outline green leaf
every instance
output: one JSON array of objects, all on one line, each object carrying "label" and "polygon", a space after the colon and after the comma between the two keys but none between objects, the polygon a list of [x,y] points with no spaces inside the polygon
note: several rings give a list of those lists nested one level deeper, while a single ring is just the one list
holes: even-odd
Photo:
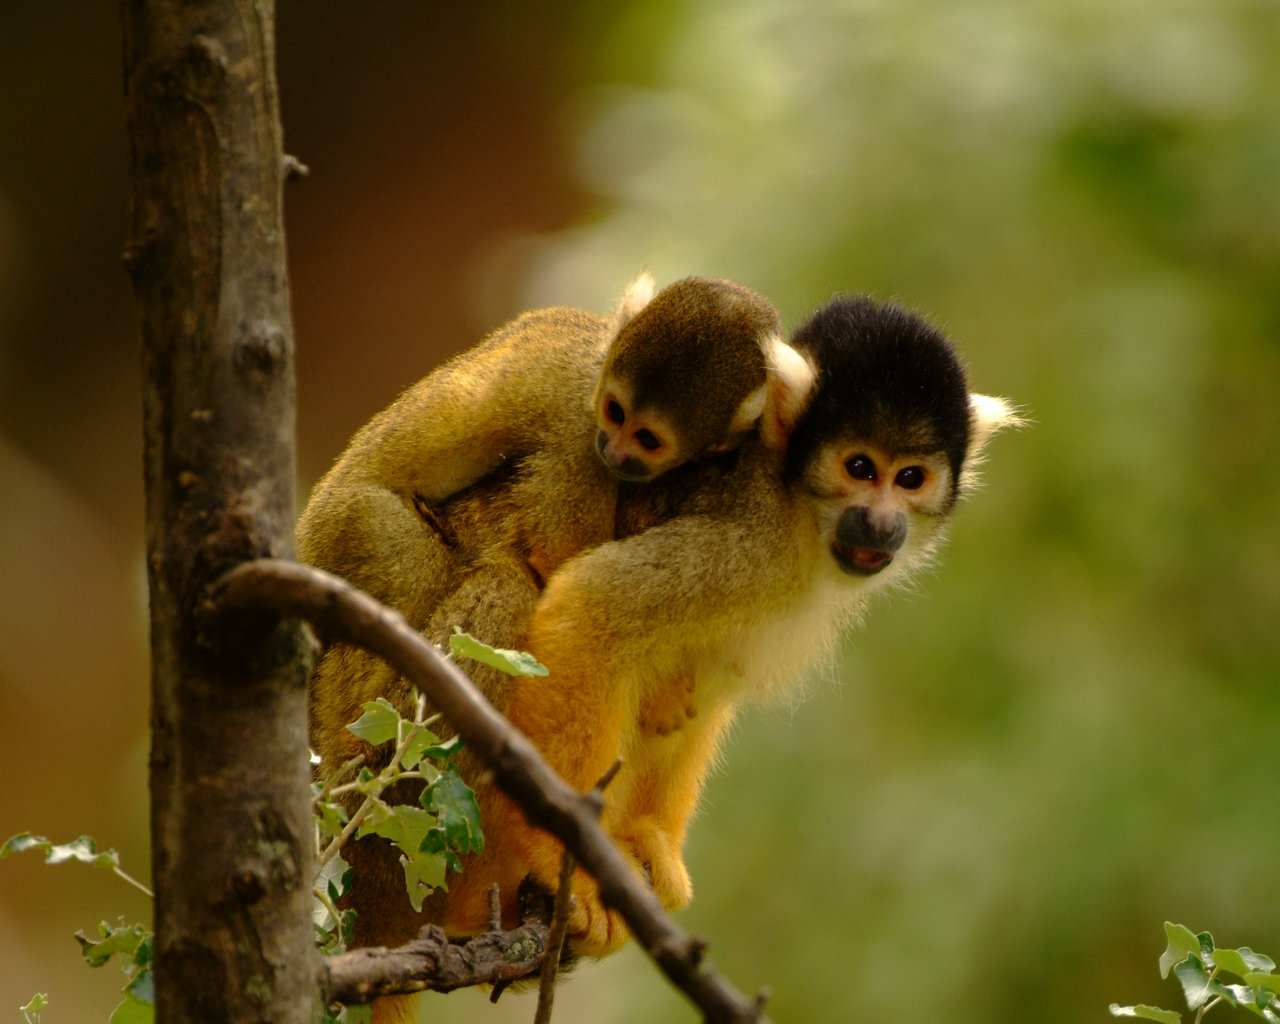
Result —
[{"label": "green leaf", "polygon": [[401,715],[383,696],[373,701],[362,704],[364,712],[359,719],[347,726],[348,731],[372,745],[377,746],[397,738]]},{"label": "green leaf", "polygon": [[1248,986],[1243,984],[1225,984],[1214,980],[1213,982],[1214,994],[1219,995],[1225,1002],[1234,1007],[1244,1007],[1248,1009],[1254,1009],[1256,992]]},{"label": "green leaf", "polygon": [[1273,972],[1276,965],[1274,961],[1265,955],[1253,952],[1249,947],[1240,947],[1237,951],[1248,965],[1251,971],[1262,973]]},{"label": "green leaf", "polygon": [[1164,1024],[1181,1024],[1182,1018],[1178,1012],[1166,1010],[1146,1005],[1122,1006],[1111,1004],[1109,1008],[1111,1015],[1117,1017],[1130,1017],[1158,1021]]},{"label": "green leaf", "polygon": [[93,839],[84,835],[69,843],[56,845],[46,838],[25,833],[21,833],[9,838],[0,849],[0,860],[12,854],[35,849],[46,851],[46,864],[57,864],[75,860],[95,866],[115,869],[119,867],[119,855],[114,849],[99,852]]},{"label": "green leaf", "polygon": [[336,902],[345,892],[346,875],[349,870],[349,864],[338,854],[327,861],[317,874],[313,887],[322,891],[332,900]]},{"label": "green leaf", "polygon": [[1238,950],[1224,948],[1215,950],[1213,954],[1213,963],[1220,969],[1234,975],[1242,977],[1252,969]]},{"label": "green leaf", "polygon": [[[424,758],[436,756],[431,752],[439,748],[440,738],[426,728],[418,727],[407,744],[400,760],[403,767],[407,770],[413,770]],[[413,723],[404,723],[411,727]]]},{"label": "green leaf", "polygon": [[38,993],[24,1006],[20,1007],[20,1011],[23,1015],[26,1024],[38,1024],[41,1011],[49,1004],[46,993]]},{"label": "green leaf", "polygon": [[[425,789],[420,798],[421,803],[435,814],[444,836],[446,848],[460,854],[483,851],[484,843],[480,820],[480,812],[474,793],[463,780],[454,765],[450,764],[433,784]],[[432,853],[440,847],[432,844]]]},{"label": "green leaf", "polygon": [[347,810],[340,804],[329,801],[314,801],[314,812],[320,826],[321,834],[325,836],[335,836],[340,835],[348,820]]},{"label": "green leaf", "polygon": [[1280,976],[1267,972],[1259,972],[1251,971],[1242,975],[1244,982],[1251,987],[1268,991],[1273,993],[1280,994]]},{"label": "green leaf", "polygon": [[1167,978],[1174,965],[1192,956],[1202,956],[1201,944],[1197,936],[1184,926],[1168,922],[1164,925],[1167,937],[1167,946],[1159,961],[1161,978]]},{"label": "green leaf", "polygon": [[123,1001],[114,1009],[109,1018],[109,1024],[153,1024],[155,1013],[153,1002],[144,1002],[129,992]]},{"label": "green leaf", "polygon": [[517,676],[546,676],[549,672],[530,653],[495,648],[478,641],[455,626],[455,633],[449,637],[451,652],[456,656],[470,658],[509,674]]},{"label": "green leaf", "polygon": [[465,741],[459,736],[455,735],[443,741],[439,745],[428,752],[428,756],[441,760],[449,760],[465,748]]},{"label": "green leaf", "polygon": [[1197,1009],[1206,1003],[1215,992],[1214,986],[1203,963],[1198,956],[1190,956],[1174,965],[1174,973],[1182,985],[1186,1001],[1189,1009]]},{"label": "green leaf", "polygon": [[133,955],[134,965],[138,972],[130,986],[135,995],[148,1001],[154,1001],[151,989],[152,979],[151,970],[153,962],[154,933],[142,926],[136,926],[143,931],[143,937]]},{"label": "green leaf", "polygon": [[[10,837],[0,848],[0,860],[14,853],[23,852],[34,847],[48,846],[50,842],[42,837],[34,837],[25,832]],[[42,999],[45,997],[37,995],[35,999]]]},{"label": "green leaf", "polygon": [[400,847],[404,853],[411,856],[416,854],[424,836],[437,825],[436,816],[423,809],[407,805],[384,805],[376,805],[365,821],[357,831],[358,838],[373,834],[384,837]]},{"label": "green leaf", "polygon": [[437,742],[423,750],[421,755],[423,759],[430,759],[438,761],[449,761],[465,747],[464,741],[459,736],[453,736],[446,740]]},{"label": "green leaf", "polygon": [[425,855],[416,853],[413,857],[402,856],[401,863],[405,874],[406,886],[410,902],[415,912],[421,912],[422,902],[432,891],[445,885],[445,860],[443,855]]},{"label": "green leaf", "polygon": [[101,938],[95,942],[82,933],[76,933],[75,938],[82,946],[82,954],[89,966],[98,967],[108,962],[113,955],[119,954],[131,961],[147,933],[147,929],[140,925],[125,926],[114,928],[106,922],[100,922],[99,929]]}]

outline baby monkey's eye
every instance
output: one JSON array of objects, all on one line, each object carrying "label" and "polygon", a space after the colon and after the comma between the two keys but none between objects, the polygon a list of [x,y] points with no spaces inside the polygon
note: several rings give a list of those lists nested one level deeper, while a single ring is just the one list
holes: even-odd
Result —
[{"label": "baby monkey's eye", "polygon": [[925,474],[923,468],[918,466],[912,466],[904,468],[898,472],[895,478],[895,483],[900,487],[906,490],[915,490],[920,488],[925,480]]},{"label": "baby monkey's eye", "polygon": [[662,443],[660,439],[650,430],[646,428],[642,428],[635,433],[635,437],[637,441],[646,451],[651,452],[655,451],[661,447]]},{"label": "baby monkey's eye", "polygon": [[846,471],[850,477],[856,480],[875,480],[876,472],[874,461],[865,455],[857,455],[847,460],[845,464]]},{"label": "baby monkey's eye", "polygon": [[620,425],[625,421],[626,415],[623,406],[615,399],[610,398],[606,401],[605,410],[605,414],[608,420],[616,425]]}]

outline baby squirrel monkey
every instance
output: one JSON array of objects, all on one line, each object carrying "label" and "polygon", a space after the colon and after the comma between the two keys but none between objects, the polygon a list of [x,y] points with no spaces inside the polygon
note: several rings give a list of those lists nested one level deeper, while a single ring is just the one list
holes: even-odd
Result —
[{"label": "baby squirrel monkey", "polygon": [[[544,582],[567,558],[616,536],[619,480],[649,481],[686,465],[722,457],[749,433],[765,406],[773,350],[781,347],[779,314],[767,300],[742,285],[718,279],[688,278],[655,293],[652,278],[645,274],[630,285],[612,321],[578,309],[554,308],[526,313],[426,377],[363,427],[312,494],[298,525],[299,559],[338,574],[402,612],[411,624],[438,643],[456,626],[495,646],[513,647],[524,638]],[[322,656],[311,678],[311,734],[326,779],[360,753],[373,765],[380,756],[347,730],[363,703],[383,695],[408,713],[413,699],[404,681],[379,658],[337,643]],[[417,915],[410,907],[394,851],[377,838],[353,843],[346,854],[353,868],[352,906],[357,910],[356,945],[401,944],[429,920],[454,924],[455,904],[442,892]],[[464,666],[501,711],[512,680],[496,671],[469,662]],[[464,759],[483,806],[489,786]]]},{"label": "baby squirrel monkey", "polygon": [[[582,553],[550,576],[523,644],[550,670],[546,679],[521,679],[507,696],[505,711],[571,785],[586,790],[621,756],[625,765],[608,790],[603,823],[670,910],[687,904],[692,891],[681,851],[691,815],[725,729],[743,701],[771,696],[798,682],[829,656],[841,631],[857,619],[869,595],[927,563],[992,434],[1020,421],[1003,400],[970,394],[959,361],[944,337],[917,316],[863,299],[836,299],[796,332],[793,353],[809,371],[776,379],[759,429],[743,440],[730,470],[681,495],[666,522]],[[484,892],[493,881],[509,892],[527,875],[554,889],[562,849],[556,839],[531,827],[505,795],[494,793],[485,808],[486,849],[450,893],[449,919],[457,929],[482,927]],[[579,870],[569,930],[574,951],[600,957],[620,947],[628,934],[617,912],[602,903],[594,880]]]}]

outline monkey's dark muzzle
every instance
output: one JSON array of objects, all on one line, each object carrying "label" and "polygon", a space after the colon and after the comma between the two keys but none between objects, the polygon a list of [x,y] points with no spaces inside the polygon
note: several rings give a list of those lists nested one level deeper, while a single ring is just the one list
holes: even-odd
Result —
[{"label": "monkey's dark muzzle", "polygon": [[842,570],[849,574],[870,576],[880,572],[891,563],[894,555],[906,539],[908,529],[906,517],[900,513],[894,513],[887,523],[881,523],[865,505],[846,507],[838,520],[831,549],[833,556]]}]

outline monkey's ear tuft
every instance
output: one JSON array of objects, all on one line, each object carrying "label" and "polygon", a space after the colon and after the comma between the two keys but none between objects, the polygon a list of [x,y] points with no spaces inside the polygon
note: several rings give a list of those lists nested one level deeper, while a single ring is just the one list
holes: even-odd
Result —
[{"label": "monkey's ear tuft", "polygon": [[959,493],[961,497],[967,496],[980,485],[980,467],[984,459],[986,445],[998,431],[1008,428],[1018,428],[1028,424],[1028,420],[1021,415],[1013,405],[1001,398],[973,393],[969,396],[970,438],[960,480]]},{"label": "monkey's ear tuft", "polygon": [[768,400],[761,421],[761,434],[768,447],[777,452],[784,450],[793,428],[808,404],[816,377],[816,370],[804,355],[774,333],[761,338],[761,348],[765,357],[767,376]]},{"label": "monkey's ear tuft", "polygon": [[644,271],[631,281],[624,293],[614,317],[613,334],[615,335],[629,322],[633,319],[650,303],[656,292],[656,285],[651,272]]},{"label": "monkey's ear tuft", "polygon": [[739,435],[750,429],[760,418],[765,410],[769,393],[769,387],[767,381],[743,399],[736,410],[728,431],[730,437]]},{"label": "monkey's ear tuft", "polygon": [[1002,429],[1024,427],[1028,422],[1006,399],[974,393],[969,396],[970,420],[970,433],[969,458],[980,455],[992,436]]}]

